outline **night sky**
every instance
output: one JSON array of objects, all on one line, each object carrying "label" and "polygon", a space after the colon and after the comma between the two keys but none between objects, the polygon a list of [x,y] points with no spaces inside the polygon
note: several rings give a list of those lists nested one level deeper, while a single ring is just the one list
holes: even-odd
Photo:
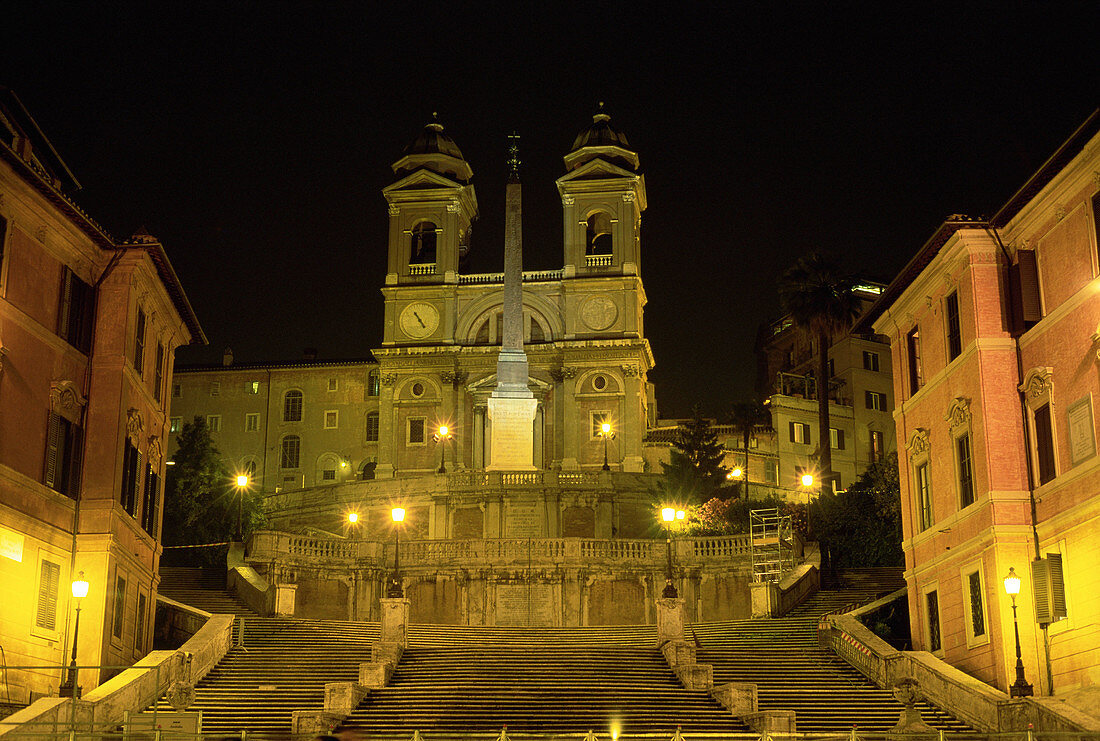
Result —
[{"label": "night sky", "polygon": [[290,360],[314,346],[323,358],[362,357],[379,344],[388,216],[380,190],[393,179],[389,167],[435,111],[472,166],[481,214],[472,237],[471,272],[501,271],[506,133],[522,134],[525,269],[559,268],[562,260],[561,206],[553,180],[564,173],[562,158],[601,100],[640,157],[650,204],[642,220],[642,274],[647,289],[646,328],[658,364],[652,373],[662,417],[686,415],[695,402],[715,417],[752,391],[756,328],[777,316],[776,278],[802,253],[816,248],[840,254],[852,270],[888,282],[948,214],[991,215],[1100,102],[1096,3],[939,4],[791,4],[661,4],[509,4],[473,12],[456,3],[221,3],[217,4],[21,3],[6,7],[0,46],[0,82],[16,90],[85,188],[74,198],[119,239],[143,226],[163,241],[211,343],[177,352],[178,363],[217,361],[228,344],[239,361]]}]

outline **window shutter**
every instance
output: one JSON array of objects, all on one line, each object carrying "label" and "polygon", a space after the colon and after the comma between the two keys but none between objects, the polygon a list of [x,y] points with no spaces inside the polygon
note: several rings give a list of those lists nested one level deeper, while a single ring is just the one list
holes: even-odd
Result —
[{"label": "window shutter", "polygon": [[1065,593],[1061,554],[1048,553],[1046,558],[1032,561],[1032,580],[1036,611],[1036,622],[1045,625],[1067,616]]},{"label": "window shutter", "polygon": [[40,569],[40,579],[36,615],[36,625],[46,630],[56,630],[56,610],[58,594],[60,566],[52,562],[43,560]]},{"label": "window shutter", "polygon": [[845,449],[845,445],[844,430],[840,429],[837,429],[837,449],[842,451]]},{"label": "window shutter", "polygon": [[792,420],[789,424],[789,442],[796,442],[795,435],[795,424]]},{"label": "window shutter", "polygon": [[1022,317],[1025,322],[1037,322],[1042,318],[1039,285],[1039,279],[1035,254],[1034,250],[1021,250],[1017,252],[1021,292],[1020,294],[1022,313]]},{"label": "window shutter", "polygon": [[70,328],[72,273],[68,267],[63,267],[63,271],[60,288],[60,298],[57,328],[57,332],[64,340],[71,341]]},{"label": "window shutter", "polygon": [[71,498],[76,499],[80,493],[82,469],[83,441],[82,430],[78,425],[72,424],[69,428],[70,435],[67,444],[68,464],[69,468],[67,485],[65,494]]},{"label": "window shutter", "polygon": [[47,487],[56,489],[59,479],[59,467],[62,426],[58,415],[51,412],[48,419],[47,442],[45,461],[44,483]]}]

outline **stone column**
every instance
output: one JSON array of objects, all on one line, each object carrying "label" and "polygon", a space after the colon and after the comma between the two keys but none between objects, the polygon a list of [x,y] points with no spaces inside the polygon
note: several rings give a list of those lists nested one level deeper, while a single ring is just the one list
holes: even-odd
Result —
[{"label": "stone column", "polygon": [[563,448],[561,452],[561,470],[579,470],[578,458],[579,450],[577,408],[575,396],[576,388],[576,369],[570,368],[563,368],[563,376],[561,402],[562,412],[562,432]]},{"label": "stone column", "polygon": [[639,367],[635,365],[622,365],[625,384],[624,407],[624,419],[620,431],[626,434],[619,434],[622,460],[622,470],[628,472],[642,472],[644,465],[642,450],[642,440],[645,430],[645,422],[641,417],[643,386]]},{"label": "stone column", "polygon": [[386,643],[397,643],[404,649],[407,645],[407,635],[409,608],[410,604],[408,598],[382,598],[379,600],[381,609],[381,630],[380,641]]},{"label": "stone column", "polygon": [[678,597],[674,598],[662,598],[655,599],[656,606],[657,628],[657,643],[659,647],[670,641],[677,640],[684,640],[684,600]]},{"label": "stone column", "polygon": [[380,378],[379,425],[378,459],[375,475],[379,479],[393,478],[395,469],[395,462],[393,458],[393,452],[395,448],[394,431],[394,386],[396,379],[396,375],[392,373],[381,373]]}]

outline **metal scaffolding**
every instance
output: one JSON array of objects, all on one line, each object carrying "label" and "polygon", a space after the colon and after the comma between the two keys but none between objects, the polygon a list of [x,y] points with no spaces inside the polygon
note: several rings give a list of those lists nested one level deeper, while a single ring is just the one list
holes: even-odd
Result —
[{"label": "metal scaffolding", "polygon": [[778,508],[750,510],[750,532],[753,582],[774,582],[779,580],[783,574],[794,568],[794,554],[791,516],[782,514]]}]

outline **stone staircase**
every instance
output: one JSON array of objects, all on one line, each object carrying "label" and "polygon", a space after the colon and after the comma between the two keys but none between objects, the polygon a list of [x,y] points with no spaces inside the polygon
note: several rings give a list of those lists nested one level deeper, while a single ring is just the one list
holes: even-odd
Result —
[{"label": "stone staircase", "polygon": [[240,616],[256,616],[257,614],[241,601],[225,590],[225,575],[201,568],[179,567],[168,567],[162,566],[160,570],[161,581],[157,592],[168,598],[197,609],[212,613],[234,614]]}]

